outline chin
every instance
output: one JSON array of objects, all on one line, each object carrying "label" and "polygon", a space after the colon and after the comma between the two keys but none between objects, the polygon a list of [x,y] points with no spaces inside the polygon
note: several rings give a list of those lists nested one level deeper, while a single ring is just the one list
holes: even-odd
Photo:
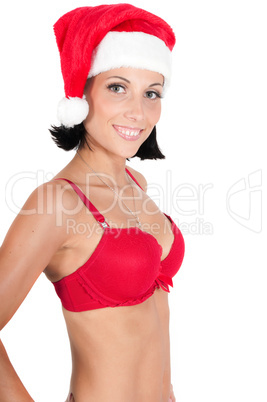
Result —
[{"label": "chin", "polygon": [[137,150],[135,151],[130,153],[130,152],[125,153],[121,153],[120,156],[125,159],[130,158],[131,158],[136,154]]},{"label": "chin", "polygon": [[130,150],[126,150],[125,148],[124,152],[121,152],[121,156],[124,158],[132,158],[138,151],[141,145],[137,146],[139,147],[132,147],[132,149]]}]

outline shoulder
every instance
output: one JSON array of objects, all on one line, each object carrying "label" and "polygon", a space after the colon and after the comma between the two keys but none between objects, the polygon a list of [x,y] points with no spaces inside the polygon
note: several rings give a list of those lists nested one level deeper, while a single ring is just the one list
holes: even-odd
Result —
[{"label": "shoulder", "polygon": [[142,174],[138,171],[134,169],[133,168],[126,165],[126,167],[134,177],[136,180],[138,182],[145,192],[147,192],[147,181],[143,174]]},{"label": "shoulder", "polygon": [[22,211],[36,207],[40,208],[40,209],[44,214],[51,215],[59,210],[64,209],[70,209],[74,208],[77,203],[77,198],[70,185],[66,181],[62,180],[54,180],[44,183],[36,188],[30,195],[22,209]]},{"label": "shoulder", "polygon": [[39,229],[37,230],[33,229],[33,232],[42,237],[42,241],[47,242],[48,238],[55,240],[55,236],[59,242],[65,242],[68,237],[67,226],[69,219],[74,219],[79,216],[83,206],[82,202],[73,190],[69,184],[62,180],[52,180],[39,186],[31,193],[22,207],[15,220],[16,226],[20,225],[29,230],[34,227]]}]

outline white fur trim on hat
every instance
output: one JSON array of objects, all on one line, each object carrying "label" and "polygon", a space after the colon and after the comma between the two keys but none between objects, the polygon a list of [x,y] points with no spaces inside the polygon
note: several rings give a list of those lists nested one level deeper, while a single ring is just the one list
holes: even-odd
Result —
[{"label": "white fur trim on hat", "polygon": [[64,97],[58,104],[57,116],[61,124],[68,128],[72,128],[73,126],[81,123],[87,117],[89,110],[89,106],[85,98],[86,97],[81,98],[77,97],[69,98]]},{"label": "white fur trim on hat", "polygon": [[93,52],[92,57],[92,62],[88,77],[89,78],[103,72],[113,69],[123,67],[128,67],[144,69],[157,72],[163,75],[165,79],[165,84],[168,86],[171,74],[171,52],[164,42],[164,41],[155,36],[141,32],[124,32],[110,31],[107,34]]}]

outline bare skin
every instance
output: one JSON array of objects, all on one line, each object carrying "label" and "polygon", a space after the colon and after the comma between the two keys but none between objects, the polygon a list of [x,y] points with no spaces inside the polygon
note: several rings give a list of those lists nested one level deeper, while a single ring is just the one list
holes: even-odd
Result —
[{"label": "bare skin", "polygon": [[[103,401],[118,402],[168,402],[170,397],[175,401],[171,387],[170,368],[169,320],[168,294],[158,288],[153,295],[143,303],[133,306],[101,309],[75,313],[63,309],[71,345],[73,368],[70,386],[71,399],[77,402]],[[35,209],[35,213],[27,214],[23,213],[16,218],[8,233],[0,250],[0,297],[5,302],[1,314],[1,328],[8,322],[26,296],[38,276],[44,271],[50,281],[56,281],[76,270],[90,257],[100,240],[102,234],[92,215],[79,200],[76,194],[66,182],[53,180],[37,189],[29,198],[23,208],[23,212]],[[144,93],[159,86],[149,87],[154,83],[162,83],[162,75],[155,73],[130,69],[118,69],[111,74],[128,79],[127,87],[119,95],[106,91],[106,83],[112,81],[108,74],[99,75],[88,90],[87,99],[91,110],[85,124],[90,145],[94,148],[93,153],[85,146],[78,151],[95,170],[106,174],[105,181],[112,185],[116,183],[128,207],[138,213],[144,231],[151,233],[162,247],[162,260],[168,255],[174,237],[168,220],[149,197],[125,173],[126,158],[132,156],[147,137],[158,120],[160,113],[160,102],[148,100]],[[103,214],[111,227],[128,227],[137,225],[134,218],[122,208],[112,191],[95,176],[91,176],[88,187],[88,168],[76,154],[73,159],[56,177],[68,178],[77,184]],[[32,399],[21,383],[5,354],[4,349],[0,348],[1,355],[0,376],[0,401],[31,401]],[[125,141],[112,131],[113,124],[141,128],[143,135],[138,141]],[[146,181],[141,174],[128,167],[142,187],[146,188]],[[76,229],[82,225],[89,230],[82,233]]]},{"label": "bare skin", "polygon": [[[156,291],[154,295],[143,303],[135,306],[108,308],[77,313],[70,312],[63,309],[71,344],[74,369],[71,384],[71,391],[75,397],[75,401],[92,400],[96,399],[114,401],[167,401],[170,393],[169,347],[168,327],[169,315],[167,293],[160,289]],[[52,281],[57,280],[73,271],[73,266],[80,267],[92,253],[102,234],[91,233],[89,238],[84,234],[76,234],[74,226],[68,238],[68,252],[61,272],[58,260],[60,254],[56,254],[45,272]],[[150,232],[163,247],[162,260],[168,254],[173,240],[173,236],[169,223],[149,197],[133,184],[136,197],[135,204],[137,209],[142,209],[141,205],[146,201],[148,210],[154,214],[150,217],[154,226],[149,221],[147,216],[146,222],[142,219],[145,228],[152,228]],[[103,192],[103,202],[111,205],[113,200],[113,194],[110,189],[100,185],[90,189],[90,200],[94,199],[94,191]],[[121,216],[118,222],[111,221],[116,228],[123,223],[123,227],[127,227],[127,222],[118,205],[104,215],[109,223],[108,216]],[[81,228],[81,224],[87,224],[91,227],[97,228],[94,221],[84,207],[76,221],[77,227]],[[59,267],[60,275],[55,278],[55,266]],[[131,198],[131,188],[123,195]],[[129,203],[129,207],[134,206]]]}]

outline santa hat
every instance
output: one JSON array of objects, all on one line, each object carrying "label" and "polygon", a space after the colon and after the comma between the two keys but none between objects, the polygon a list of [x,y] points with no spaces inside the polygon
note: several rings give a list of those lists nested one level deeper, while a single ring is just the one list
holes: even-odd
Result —
[{"label": "santa hat", "polygon": [[171,52],[175,43],[175,37],[171,28],[165,21],[153,14],[129,4],[115,4],[111,5],[102,5],[94,7],[80,7],[65,14],[55,23],[54,30],[61,60],[61,68],[64,82],[65,96],[58,105],[58,117],[62,125],[69,127],[79,124],[87,117],[89,106],[83,95],[86,80],[91,77],[114,68],[127,67],[145,69],[161,73],[164,77],[164,86],[168,85],[171,72]]}]

